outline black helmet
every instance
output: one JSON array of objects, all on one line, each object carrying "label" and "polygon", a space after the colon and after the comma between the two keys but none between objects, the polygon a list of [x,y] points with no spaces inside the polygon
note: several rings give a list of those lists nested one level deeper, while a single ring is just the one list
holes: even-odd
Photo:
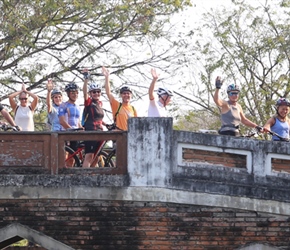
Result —
[{"label": "black helmet", "polygon": [[67,92],[74,91],[78,91],[78,86],[73,82],[68,84],[65,86],[65,91]]},{"label": "black helmet", "polygon": [[122,94],[122,93],[127,91],[128,92],[132,93],[132,89],[131,91],[130,87],[126,86],[123,86],[120,90],[120,94]]}]

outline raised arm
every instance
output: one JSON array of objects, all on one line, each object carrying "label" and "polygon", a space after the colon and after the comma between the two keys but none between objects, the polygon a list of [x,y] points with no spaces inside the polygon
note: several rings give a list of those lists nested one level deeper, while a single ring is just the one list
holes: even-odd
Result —
[{"label": "raised arm", "polygon": [[48,82],[46,86],[47,88],[47,98],[46,96],[47,112],[50,113],[51,113],[52,109],[51,93],[53,89],[54,85],[53,87],[52,79],[48,79]]},{"label": "raised arm", "polygon": [[17,103],[16,103],[14,98],[22,92],[23,91],[17,91],[9,95],[9,102],[11,107],[14,112],[17,106]]},{"label": "raised arm", "polygon": [[216,89],[213,97],[214,99],[214,101],[218,107],[222,107],[224,103],[224,100],[219,98],[219,91],[222,85],[222,81],[220,77],[218,76],[216,79],[215,83],[216,87]]},{"label": "raised arm", "polygon": [[84,69],[82,73],[83,73],[84,78],[83,91],[84,101],[88,100],[89,97],[88,92],[88,82],[90,75],[88,69]]},{"label": "raised arm", "polygon": [[151,69],[151,73],[153,78],[149,88],[148,90],[149,98],[151,100],[155,99],[154,98],[154,92],[156,81],[157,83],[158,76],[155,69]]},{"label": "raised arm", "polygon": [[108,97],[110,101],[114,99],[114,96],[112,95],[110,86],[109,77],[110,74],[108,69],[103,66],[102,68],[102,72],[105,77],[105,88],[106,94]]},{"label": "raised arm", "polygon": [[31,106],[32,111],[34,111],[37,106],[38,102],[38,98],[39,100],[38,96],[27,90],[26,89],[24,83],[22,86],[23,93],[24,92],[26,93],[33,98],[33,102],[32,100],[30,107]]}]

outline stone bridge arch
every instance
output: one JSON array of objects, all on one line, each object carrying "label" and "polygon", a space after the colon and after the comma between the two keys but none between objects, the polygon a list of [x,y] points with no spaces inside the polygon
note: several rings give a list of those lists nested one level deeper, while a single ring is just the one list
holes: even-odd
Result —
[{"label": "stone bridge arch", "polygon": [[18,223],[13,223],[1,229],[0,230],[0,249],[3,249],[14,243],[15,243],[23,239],[27,239],[30,242],[32,242],[41,246],[45,249],[50,250],[72,250],[74,249],[62,243],[57,241],[50,237],[28,227]]},{"label": "stone bridge arch", "polygon": [[239,248],[236,250],[278,250],[279,248],[264,244],[258,244],[254,243],[256,244],[251,244],[245,247]]}]

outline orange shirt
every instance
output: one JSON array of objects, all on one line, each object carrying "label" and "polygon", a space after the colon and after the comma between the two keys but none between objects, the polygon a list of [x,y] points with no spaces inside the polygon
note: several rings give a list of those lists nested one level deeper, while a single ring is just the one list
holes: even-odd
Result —
[{"label": "orange shirt", "polygon": [[[127,120],[131,117],[137,117],[137,113],[135,109],[132,105],[128,104],[122,104],[118,114],[117,113],[116,123],[117,127],[118,127],[123,130],[128,130]],[[119,107],[120,102],[115,99],[113,99],[111,103],[110,102],[111,106],[113,115],[113,119],[115,119],[115,115]]]}]

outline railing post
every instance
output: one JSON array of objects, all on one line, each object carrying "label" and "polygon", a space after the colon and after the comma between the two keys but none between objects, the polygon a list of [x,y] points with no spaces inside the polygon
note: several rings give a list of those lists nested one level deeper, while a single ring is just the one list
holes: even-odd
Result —
[{"label": "railing post", "polygon": [[130,176],[130,186],[149,186],[164,187],[168,186],[171,180],[172,172],[172,159],[173,155],[172,152],[173,130],[173,122],[172,118],[130,118],[128,122],[129,126],[128,135],[128,172]]},{"label": "railing post", "polygon": [[[117,168],[123,169],[126,170],[127,168],[127,134],[124,133],[119,136],[116,142],[116,164]],[[127,171],[123,171],[126,172],[127,174]]]},{"label": "railing post", "polygon": [[51,151],[50,160],[51,158],[50,166],[51,174],[58,174],[58,160],[59,154],[58,135],[57,133],[51,133],[50,142],[51,147]]}]

